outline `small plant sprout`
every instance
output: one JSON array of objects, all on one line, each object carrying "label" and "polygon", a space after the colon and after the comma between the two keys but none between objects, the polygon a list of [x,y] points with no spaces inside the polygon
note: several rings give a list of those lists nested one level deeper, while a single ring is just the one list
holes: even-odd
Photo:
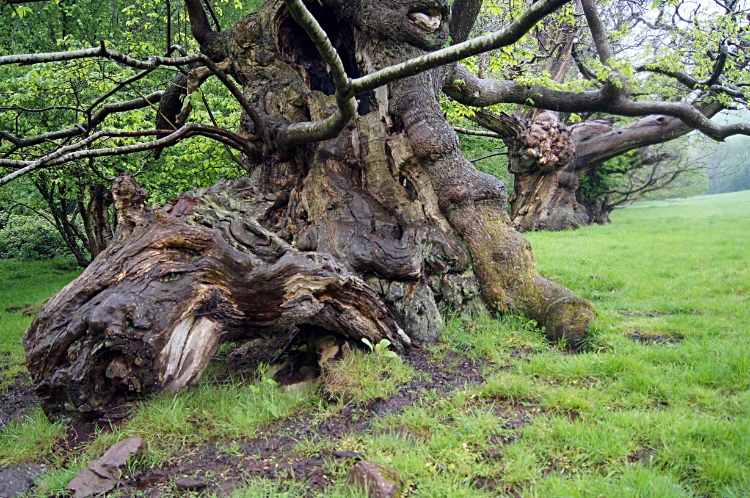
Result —
[{"label": "small plant sprout", "polygon": [[394,359],[400,360],[398,354],[393,351],[387,350],[391,343],[388,339],[383,339],[377,344],[373,345],[373,343],[366,338],[361,338],[362,342],[366,344],[372,353],[377,357],[393,358]]}]

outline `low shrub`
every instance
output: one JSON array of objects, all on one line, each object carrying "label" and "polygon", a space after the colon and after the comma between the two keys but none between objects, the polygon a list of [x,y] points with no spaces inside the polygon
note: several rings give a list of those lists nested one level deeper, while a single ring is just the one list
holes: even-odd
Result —
[{"label": "low shrub", "polygon": [[55,257],[71,257],[71,253],[57,230],[45,221],[35,216],[11,215],[8,220],[0,231],[0,259],[8,259],[12,258],[30,260],[49,259]]}]

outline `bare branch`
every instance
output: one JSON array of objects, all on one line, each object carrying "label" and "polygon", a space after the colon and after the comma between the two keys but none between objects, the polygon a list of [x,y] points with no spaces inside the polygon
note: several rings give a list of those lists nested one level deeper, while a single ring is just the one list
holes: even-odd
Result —
[{"label": "bare branch", "polygon": [[[214,126],[214,127],[219,128],[218,124],[209,105],[209,103],[205,95],[206,94],[201,94],[202,100],[210,119]],[[229,145],[224,144],[225,149],[228,154],[233,161],[239,166],[244,169],[246,169],[246,165],[241,162],[233,153]]]},{"label": "bare branch", "polygon": [[210,3],[210,0],[204,0],[206,8],[207,8],[210,14],[215,25],[216,31],[221,31],[221,29],[219,21]]},{"label": "bare branch", "polygon": [[21,107],[23,106],[14,105],[12,106],[0,106],[0,110],[5,111],[16,111],[32,113],[39,113],[46,112],[52,110],[68,110],[76,112],[84,112],[84,109],[68,106],[50,106],[43,108],[36,109]]},{"label": "bare branch", "polygon": [[487,137],[499,139],[503,138],[498,134],[490,131],[482,130],[478,130],[460,127],[453,127],[454,131],[462,134],[476,136]]},{"label": "bare branch", "polygon": [[469,36],[481,9],[483,0],[454,0],[451,10],[451,17],[450,28],[451,44],[454,45],[466,41]]},{"label": "bare branch", "polygon": [[[85,112],[87,114],[91,113],[93,109],[114,94],[126,86],[150,74],[155,69],[148,69],[120,82],[111,90],[105,93],[89,106]],[[187,54],[183,48],[179,45],[175,44],[170,46],[165,54],[168,58],[175,50],[183,56],[187,56]]]},{"label": "bare branch", "polygon": [[107,48],[102,43],[100,47],[61,52],[30,54],[16,54],[0,57],[0,65],[19,64],[31,64],[66,61],[96,57],[104,57],[138,69],[153,69],[160,66],[179,66],[202,61],[205,56],[198,54],[178,58],[164,57],[151,57],[145,61],[141,61]]},{"label": "bare branch", "polygon": [[0,139],[5,139],[12,143],[19,148],[27,147],[51,141],[83,135],[89,132],[95,127],[103,122],[110,114],[130,111],[150,106],[154,103],[159,102],[164,92],[159,90],[143,98],[122,102],[106,104],[85,123],[76,125],[67,129],[55,131],[29,138],[18,138],[5,131],[0,131]]},{"label": "bare branch", "polygon": [[[100,131],[74,144],[59,149],[36,161],[0,160],[0,166],[21,168],[0,179],[0,187],[19,177],[42,168],[50,167],[85,158],[130,154],[173,145],[183,139],[198,135],[204,136],[221,142],[249,154],[257,154],[254,145],[239,136],[224,129],[198,124],[189,124],[176,131],[166,130],[155,130],[128,132],[118,131]],[[78,150],[102,138],[148,136],[151,135],[167,135],[162,138],[148,142],[125,146],[97,149]]]},{"label": "bare branch", "polygon": [[193,36],[201,45],[209,40],[210,36],[214,33],[210,25],[208,17],[200,0],[185,0],[185,4],[190,19],[191,29]]},{"label": "bare branch", "polygon": [[599,18],[594,0],[581,0],[585,16],[590,30],[592,34],[599,58],[603,65],[610,67],[610,59],[615,58],[605,29]]},{"label": "bare branch", "polygon": [[490,158],[502,155],[508,156],[508,152],[507,151],[505,152],[499,152],[490,154],[476,159],[470,160],[470,162],[474,163]]}]

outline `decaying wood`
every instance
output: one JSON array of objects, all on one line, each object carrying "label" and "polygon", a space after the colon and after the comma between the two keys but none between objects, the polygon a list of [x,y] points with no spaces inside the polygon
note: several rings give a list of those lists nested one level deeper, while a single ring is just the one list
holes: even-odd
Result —
[{"label": "decaying wood", "polygon": [[315,325],[355,339],[365,337],[375,342],[385,338],[400,346],[408,341],[376,292],[326,253],[298,251],[258,224],[254,217],[272,206],[247,181],[223,182],[211,188],[190,192],[165,209],[152,210],[144,207],[145,192],[129,175],[119,178],[113,190],[118,209],[118,231],[113,244],[88,267],[84,274],[45,304],[24,337],[29,366],[44,408],[48,413],[69,412],[96,415],[119,405],[126,398],[153,393],[176,392],[200,377],[219,344],[224,340],[272,336],[293,325]]}]

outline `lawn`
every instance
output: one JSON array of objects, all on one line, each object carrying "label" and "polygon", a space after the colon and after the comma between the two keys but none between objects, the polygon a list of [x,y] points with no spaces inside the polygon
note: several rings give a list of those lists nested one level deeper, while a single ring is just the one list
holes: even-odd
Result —
[{"label": "lawn", "polygon": [[[595,304],[598,316],[585,352],[574,354],[557,344],[548,344],[534,323],[520,317],[450,316],[443,342],[417,350],[402,363],[385,355],[355,353],[326,374],[331,385],[301,392],[286,390],[260,375],[267,366],[261,363],[252,371],[231,369],[227,347],[199,385],[180,395],[142,402],[126,422],[99,433],[81,449],[63,456],[53,450],[65,433],[63,426],[50,424],[36,411],[0,432],[0,465],[32,460],[46,462],[49,470],[34,490],[40,497],[58,493],[74,474],[118,439],[140,435],[149,441],[150,452],[124,475],[120,495],[171,496],[173,476],[185,474],[208,481],[210,493],[222,496],[355,496],[343,484],[351,460],[332,457],[332,451],[353,452],[398,469],[405,482],[407,496],[432,497],[488,496],[559,497],[747,497],[750,489],[750,260],[750,191],[669,202],[640,203],[612,215],[613,224],[570,232],[529,234],[542,275],[569,287]],[[22,359],[21,336],[30,319],[4,308],[39,303],[76,274],[59,262],[14,265],[4,260],[5,289],[0,294],[0,350],[6,379],[20,371]],[[12,271],[29,277],[10,280]]]},{"label": "lawn", "polygon": [[0,394],[4,394],[9,383],[13,382],[20,373],[25,372],[25,359],[22,343],[23,332],[32,321],[35,310],[52,295],[81,273],[74,261],[55,259],[43,261],[0,260],[0,333]]}]

